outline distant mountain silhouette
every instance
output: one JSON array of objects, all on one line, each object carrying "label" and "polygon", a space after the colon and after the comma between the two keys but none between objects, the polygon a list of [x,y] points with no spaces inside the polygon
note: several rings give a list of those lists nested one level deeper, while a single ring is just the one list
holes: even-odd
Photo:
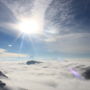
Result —
[{"label": "distant mountain silhouette", "polygon": [[43,62],[31,60],[26,62],[27,65],[36,64],[42,63]]}]

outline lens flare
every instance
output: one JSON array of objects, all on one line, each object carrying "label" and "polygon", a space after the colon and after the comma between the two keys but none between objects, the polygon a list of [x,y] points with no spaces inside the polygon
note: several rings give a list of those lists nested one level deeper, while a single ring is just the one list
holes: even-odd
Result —
[{"label": "lens flare", "polygon": [[83,79],[83,78],[74,68],[70,68],[69,70],[76,78]]}]

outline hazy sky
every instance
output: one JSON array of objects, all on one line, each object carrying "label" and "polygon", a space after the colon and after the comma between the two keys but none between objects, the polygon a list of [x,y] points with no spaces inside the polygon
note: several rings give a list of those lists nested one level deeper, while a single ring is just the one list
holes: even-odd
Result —
[{"label": "hazy sky", "polygon": [[[12,58],[12,57],[16,58],[20,57],[22,58],[26,58],[30,56],[32,57],[45,58],[49,58],[56,59],[61,58],[59,59],[76,58],[90,58],[90,0],[0,0],[0,57],[2,58],[6,57],[7,58]],[[39,33],[31,34],[33,33],[27,34],[23,32],[23,27],[22,25],[22,31],[20,31],[18,27],[18,23],[25,19],[29,20],[31,18],[35,19],[38,23],[39,25],[39,29],[43,30],[42,31],[42,33],[38,34]],[[25,31],[27,28],[25,29],[24,27]]]}]

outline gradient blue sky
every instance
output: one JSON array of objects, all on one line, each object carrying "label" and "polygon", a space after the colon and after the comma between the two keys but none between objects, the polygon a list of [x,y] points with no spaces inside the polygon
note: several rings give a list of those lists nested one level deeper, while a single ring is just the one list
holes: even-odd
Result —
[{"label": "gradient blue sky", "polygon": [[[0,58],[13,58],[18,59],[19,57],[25,59],[29,57],[34,58],[38,57],[39,58],[48,59],[46,58],[53,59],[66,59],[70,58],[75,59],[81,58],[82,59],[90,59],[90,0],[0,0]],[[42,22],[40,23],[43,23],[43,34],[41,35],[27,35],[23,33],[21,33],[13,27],[15,26],[13,25],[17,26],[18,20],[19,22],[22,17],[25,18],[30,17],[33,16],[37,16]]]}]

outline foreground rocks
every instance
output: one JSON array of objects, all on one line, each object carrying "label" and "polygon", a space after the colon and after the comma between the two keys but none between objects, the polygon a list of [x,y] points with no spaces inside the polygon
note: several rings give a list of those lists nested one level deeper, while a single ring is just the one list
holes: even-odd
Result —
[{"label": "foreground rocks", "polygon": [[1,81],[0,82],[0,88],[3,88],[7,85]]},{"label": "foreground rocks", "polygon": [[6,84],[5,82],[4,84],[4,82],[0,80],[0,90],[13,90],[9,88],[8,88]]},{"label": "foreground rocks", "polygon": [[8,78],[1,70],[0,73],[0,77],[7,78]]},{"label": "foreground rocks", "polygon": [[89,68],[85,68],[87,69],[83,72],[82,76],[83,75],[85,79],[90,80],[90,67]]}]

